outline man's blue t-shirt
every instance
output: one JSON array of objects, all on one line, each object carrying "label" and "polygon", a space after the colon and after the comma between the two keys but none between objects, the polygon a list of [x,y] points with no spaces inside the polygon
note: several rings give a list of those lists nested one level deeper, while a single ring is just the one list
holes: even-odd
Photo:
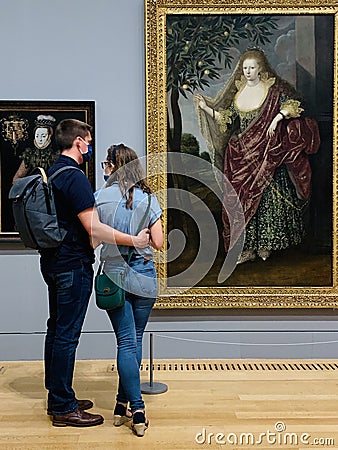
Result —
[{"label": "man's blue t-shirt", "polygon": [[[61,273],[73,269],[80,268],[82,264],[92,264],[94,261],[94,252],[90,244],[89,238],[88,234],[82,225],[77,215],[83,211],[94,206],[95,202],[91,186],[87,178],[84,173],[78,170],[70,169],[59,174],[52,182],[55,202],[57,214],[60,226],[65,229],[67,233],[60,247],[41,251],[41,266],[44,270],[55,273]],[[50,176],[57,170],[62,167],[69,166],[79,168],[79,164],[73,159],[64,155],[60,155],[57,161],[48,171],[48,176]]]}]

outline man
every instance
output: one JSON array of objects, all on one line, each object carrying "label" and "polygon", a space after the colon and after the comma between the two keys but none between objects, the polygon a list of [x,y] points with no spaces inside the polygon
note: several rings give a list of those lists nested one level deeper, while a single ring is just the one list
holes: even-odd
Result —
[{"label": "man", "polygon": [[120,232],[100,222],[95,206],[91,185],[83,172],[78,169],[80,164],[89,160],[91,156],[91,126],[75,119],[64,119],[56,128],[55,137],[56,143],[61,153],[57,161],[48,171],[49,176],[61,167],[70,166],[75,168],[61,172],[53,182],[53,188],[57,213],[60,224],[67,232],[61,246],[57,249],[42,250],[40,261],[42,275],[48,287],[49,299],[49,318],[47,322],[47,332],[45,342],[45,385],[48,392],[48,414],[52,415],[53,426],[79,426],[86,427],[102,424],[104,419],[101,415],[84,412],[94,406],[90,400],[77,400],[72,385],[75,360],[75,354],[92,289],[94,253],[93,249],[101,242],[114,243],[144,248],[149,244],[148,230],[144,229],[135,237]]}]

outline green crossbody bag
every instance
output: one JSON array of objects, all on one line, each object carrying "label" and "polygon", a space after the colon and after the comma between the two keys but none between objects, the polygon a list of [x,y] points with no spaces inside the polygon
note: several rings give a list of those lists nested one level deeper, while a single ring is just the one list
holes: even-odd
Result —
[{"label": "green crossbody bag", "polygon": [[[124,280],[125,272],[123,271],[119,271],[108,273],[102,272],[103,260],[100,264],[98,271],[95,277],[94,287],[97,307],[104,310],[111,310],[122,307],[125,302]],[[142,229],[150,208],[151,197],[148,193],[148,203],[147,208],[136,233],[137,235]],[[129,248],[127,261],[128,265],[132,257],[134,250],[133,246]]]}]

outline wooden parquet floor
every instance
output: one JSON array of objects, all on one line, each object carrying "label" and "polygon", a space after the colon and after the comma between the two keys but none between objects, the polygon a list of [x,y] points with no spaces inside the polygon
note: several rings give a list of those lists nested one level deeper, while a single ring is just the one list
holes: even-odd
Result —
[{"label": "wooden parquet floor", "polygon": [[[154,395],[144,395],[151,425],[142,439],[134,436],[128,423],[118,428],[113,426],[112,417],[117,380],[116,369],[109,360],[77,361],[74,384],[78,398],[91,398],[95,404],[93,411],[101,414],[106,418],[103,425],[91,428],[53,427],[46,413],[46,393],[43,386],[43,365],[41,361],[28,362],[24,361],[0,363],[0,450],[24,449],[59,450],[91,450],[95,449],[124,450],[133,449],[160,450],[229,449],[338,449],[338,361],[268,361],[223,361],[219,360],[209,361],[155,361],[154,380],[168,385],[168,392]],[[146,361],[141,368],[142,381],[149,382],[149,368]]]}]

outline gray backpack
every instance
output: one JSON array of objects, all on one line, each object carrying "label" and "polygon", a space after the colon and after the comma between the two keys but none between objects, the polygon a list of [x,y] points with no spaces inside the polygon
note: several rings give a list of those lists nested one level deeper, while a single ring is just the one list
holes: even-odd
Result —
[{"label": "gray backpack", "polygon": [[52,185],[52,180],[56,178],[61,172],[68,170],[81,170],[72,166],[66,166],[59,169],[47,179],[46,175],[43,169],[37,168],[38,173],[17,179],[11,188],[9,194],[9,198],[12,202],[13,213],[16,229],[25,246],[31,248],[39,250],[58,247],[62,242],[66,234],[66,230],[62,229],[59,225],[54,200]]}]

